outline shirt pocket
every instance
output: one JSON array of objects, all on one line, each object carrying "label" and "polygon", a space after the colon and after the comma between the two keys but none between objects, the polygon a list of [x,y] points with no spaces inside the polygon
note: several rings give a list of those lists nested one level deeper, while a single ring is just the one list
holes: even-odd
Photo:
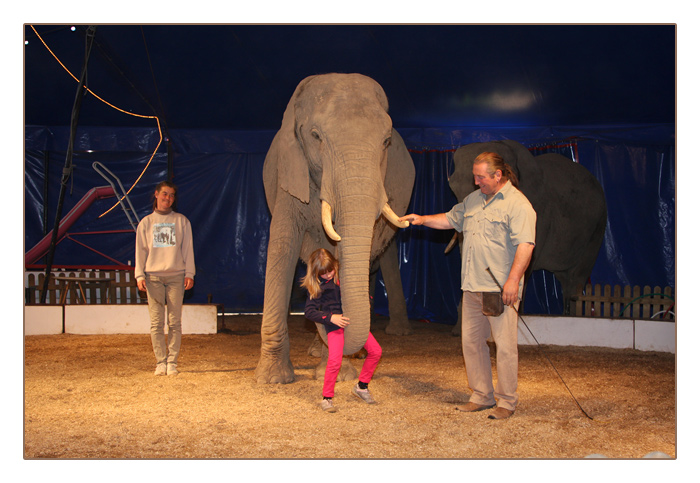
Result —
[{"label": "shirt pocket", "polygon": [[483,218],[482,214],[483,210],[477,207],[469,210],[465,211],[464,216],[463,227],[462,231],[466,234],[471,233],[481,233],[480,223]]},{"label": "shirt pocket", "polygon": [[495,242],[504,244],[508,233],[508,217],[503,211],[496,209],[494,210],[489,210],[484,213],[484,233],[486,237]]}]

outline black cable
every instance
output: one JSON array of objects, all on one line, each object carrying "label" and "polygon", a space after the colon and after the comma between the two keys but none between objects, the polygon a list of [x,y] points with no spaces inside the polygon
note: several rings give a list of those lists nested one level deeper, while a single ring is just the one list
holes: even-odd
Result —
[{"label": "black cable", "polygon": [[[557,369],[542,348],[541,345],[521,315],[516,311],[519,318],[523,323],[537,344],[538,349],[543,356],[545,357],[552,367],[567,390],[578,407],[581,411],[588,419],[593,420],[594,418],[589,415],[582,407],[570,389]],[[514,310],[516,308],[510,307]]]},{"label": "black cable", "polygon": [[146,97],[136,86],[127,75],[124,71],[117,63],[114,58],[116,54],[114,52],[106,43],[97,39],[95,42],[96,46],[102,55],[103,57],[116,72],[126,84],[150,109],[157,117],[157,111]]},{"label": "black cable", "polygon": [[146,40],[145,33],[143,30],[143,25],[140,28],[143,40],[146,55],[154,86],[156,92],[156,96],[162,115],[158,117],[164,123],[164,129],[167,134],[167,137],[170,138],[168,130],[167,120],[165,118],[165,110],[162,101],[159,88],[156,79],[152,63],[150,54]]}]

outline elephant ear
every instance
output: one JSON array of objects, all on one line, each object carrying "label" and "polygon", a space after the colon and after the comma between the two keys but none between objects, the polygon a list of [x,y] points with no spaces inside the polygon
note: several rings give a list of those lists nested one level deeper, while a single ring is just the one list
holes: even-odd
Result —
[{"label": "elephant ear", "polygon": [[448,183],[459,203],[476,188],[472,171],[473,161],[480,153],[485,151],[484,146],[485,143],[472,143],[459,147],[453,155],[455,170],[448,178]]},{"label": "elephant ear", "polygon": [[266,163],[268,162],[267,158],[271,158],[270,163],[277,165],[277,176],[280,187],[304,203],[308,203],[310,198],[309,188],[310,178],[308,164],[301,146],[295,135],[296,117],[295,111],[298,98],[302,93],[306,85],[311,80],[313,76],[301,81],[297,87],[288,104],[283,116],[282,126],[276,135],[267,154]]},{"label": "elephant ear", "polygon": [[[415,166],[402,138],[396,130],[392,128],[392,139],[387,154],[387,163],[385,180],[384,184],[389,204],[394,211],[400,216],[404,214],[409,204],[415,179]],[[408,185],[412,188],[407,189]]]},{"label": "elephant ear", "polygon": [[512,151],[511,160],[507,161],[515,171],[520,183],[520,188],[522,192],[522,185],[529,186],[541,182],[542,178],[542,170],[535,160],[535,156],[523,145],[517,141],[509,140],[501,140],[500,143],[507,147]]}]

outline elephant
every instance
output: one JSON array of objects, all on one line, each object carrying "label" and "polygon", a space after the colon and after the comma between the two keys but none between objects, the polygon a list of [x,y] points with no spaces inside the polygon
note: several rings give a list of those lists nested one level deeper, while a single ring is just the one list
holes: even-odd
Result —
[{"label": "elephant", "polygon": [[[294,381],[294,370],[291,363],[287,321],[291,291],[298,259],[305,261],[315,249],[322,247],[334,253],[340,264],[339,273],[344,314],[352,321],[345,329],[344,355],[354,354],[364,346],[370,327],[369,279],[371,263],[381,255],[393,239],[398,229],[409,225],[398,221],[397,213],[404,213],[411,198],[415,175],[413,161],[401,137],[393,127],[388,111],[388,101],[383,89],[376,81],[364,75],[331,73],[307,77],[298,84],[283,115],[282,123],[269,148],[263,167],[263,180],[267,202],[271,213],[261,331],[261,355],[254,374],[258,383],[289,383]],[[319,327],[319,333],[326,343],[326,332]]]},{"label": "elephant", "polygon": [[584,285],[590,276],[597,258],[603,240],[607,222],[607,209],[604,191],[597,179],[584,167],[559,154],[551,153],[534,156],[524,145],[511,140],[467,144],[456,150],[454,156],[455,169],[449,180],[450,187],[458,199],[462,200],[475,189],[472,171],[472,163],[476,156],[485,151],[496,152],[510,165],[519,181],[519,188],[528,199],[537,213],[536,234],[536,244],[525,278],[526,282],[533,271],[542,269],[553,273],[561,285],[565,315],[570,314],[570,302],[579,285]]},{"label": "elephant", "polygon": [[385,330],[386,334],[399,335],[409,335],[414,332],[408,320],[406,301],[403,291],[399,266],[398,259],[399,258],[396,237],[394,237],[389,245],[376,261],[375,260],[370,272],[370,296],[374,301],[374,296],[376,285],[376,277],[380,269],[386,287],[387,301],[390,317],[390,321]]}]

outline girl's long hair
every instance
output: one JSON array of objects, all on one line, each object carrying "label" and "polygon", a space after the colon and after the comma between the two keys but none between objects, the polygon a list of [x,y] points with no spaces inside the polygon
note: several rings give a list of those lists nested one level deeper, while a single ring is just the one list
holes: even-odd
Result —
[{"label": "girl's long hair", "polygon": [[334,283],[338,283],[338,279],[339,263],[327,249],[319,248],[311,254],[307,263],[307,270],[306,275],[302,277],[300,286],[307,290],[311,299],[317,298],[321,292],[319,277],[331,271],[335,270]]}]

